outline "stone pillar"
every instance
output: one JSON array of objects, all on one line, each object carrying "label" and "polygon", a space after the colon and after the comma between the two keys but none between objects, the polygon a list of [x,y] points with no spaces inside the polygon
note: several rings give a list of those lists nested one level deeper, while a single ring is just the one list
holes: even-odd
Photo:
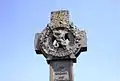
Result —
[{"label": "stone pillar", "polygon": [[73,74],[74,76],[73,71],[73,61],[72,61],[66,60],[68,61],[51,61],[50,64],[50,81],[74,81],[73,78],[74,77]]},{"label": "stone pillar", "polygon": [[87,51],[87,41],[86,32],[84,30],[80,30],[75,27],[69,20],[69,14],[68,10],[61,10],[59,11],[55,11],[51,12],[51,14],[50,23],[48,23],[45,29],[40,33],[36,33],[35,38],[34,44],[35,46],[35,50],[37,54],[43,54],[47,61],[47,62],[50,66],[50,81],[74,81],[73,67],[73,63],[76,63],[76,59],[79,55],[82,52]]}]

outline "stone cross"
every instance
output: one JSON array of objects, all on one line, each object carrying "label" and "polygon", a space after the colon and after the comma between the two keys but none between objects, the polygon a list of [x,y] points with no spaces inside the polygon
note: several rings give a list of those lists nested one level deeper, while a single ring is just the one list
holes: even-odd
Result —
[{"label": "stone cross", "polygon": [[35,38],[34,44],[35,46],[35,50],[37,54],[43,54],[47,61],[47,62],[50,66],[50,81],[74,81],[73,76],[74,78],[73,71],[73,63],[76,63],[76,60],[80,53],[86,51],[87,51],[87,39],[86,32],[83,30],[79,30],[71,21],[70,23],[69,16],[69,11],[67,10],[60,10],[58,11],[52,11],[51,14],[50,23],[48,23],[45,29],[40,33],[36,33]]}]

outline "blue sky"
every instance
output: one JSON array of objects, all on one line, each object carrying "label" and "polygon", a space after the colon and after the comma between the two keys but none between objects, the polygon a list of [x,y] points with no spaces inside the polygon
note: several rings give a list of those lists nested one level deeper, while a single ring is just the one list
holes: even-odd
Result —
[{"label": "blue sky", "polygon": [[69,10],[71,15],[71,19],[78,28],[82,28],[86,30],[88,38],[88,51],[84,53],[80,53],[82,54],[77,58],[77,62],[74,66],[74,81],[120,81],[120,47],[119,49],[120,43],[120,0],[0,0],[0,81],[49,81],[49,66],[46,62],[44,57],[41,55],[37,55],[34,51],[34,39],[35,33],[40,32],[44,29],[47,23],[49,23],[50,12],[54,10],[67,9]]}]

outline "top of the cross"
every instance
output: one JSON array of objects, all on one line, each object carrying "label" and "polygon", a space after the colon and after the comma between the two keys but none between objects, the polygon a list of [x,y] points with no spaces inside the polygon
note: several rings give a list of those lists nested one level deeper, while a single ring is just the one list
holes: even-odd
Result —
[{"label": "top of the cross", "polygon": [[49,24],[51,28],[52,29],[60,27],[65,27],[69,28],[69,11],[67,10],[60,10],[56,11],[52,11],[51,13],[50,24]]}]

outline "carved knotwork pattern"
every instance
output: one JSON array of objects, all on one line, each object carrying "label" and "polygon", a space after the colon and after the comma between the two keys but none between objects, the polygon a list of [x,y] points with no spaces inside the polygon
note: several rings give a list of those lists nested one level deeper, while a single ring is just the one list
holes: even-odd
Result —
[{"label": "carved knotwork pattern", "polygon": [[[78,51],[79,53],[79,51],[81,47],[81,40],[83,36],[82,31],[81,31],[76,28],[71,23],[69,28],[62,27],[58,27],[58,29],[56,28],[57,29],[52,29],[51,31],[51,29],[49,25],[49,23],[46,28],[44,30],[40,35],[39,38],[39,42],[38,49],[41,50],[43,54],[48,55],[56,56],[57,57],[61,57],[73,54],[76,54]],[[57,37],[55,34],[55,33],[59,35]],[[56,37],[57,39],[54,38]],[[67,38],[66,36],[67,34]],[[55,44],[56,42],[56,46]],[[65,42],[67,43],[64,43]]]}]

